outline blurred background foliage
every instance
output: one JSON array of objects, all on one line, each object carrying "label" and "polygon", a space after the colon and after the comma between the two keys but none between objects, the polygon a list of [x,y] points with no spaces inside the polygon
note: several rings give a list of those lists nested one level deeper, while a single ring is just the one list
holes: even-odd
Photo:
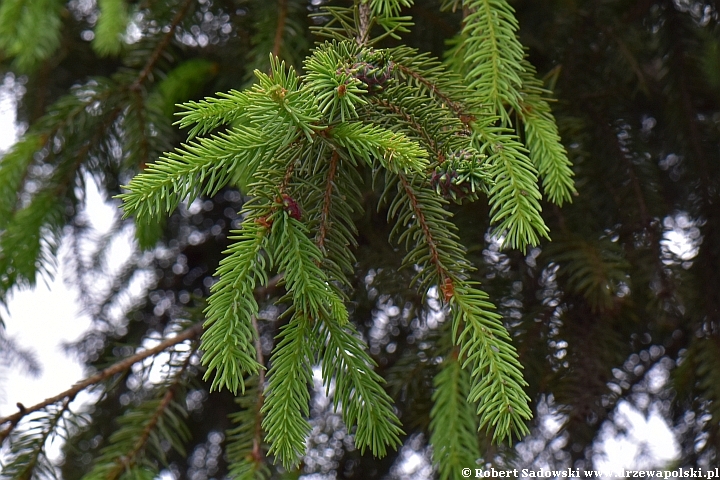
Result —
[{"label": "blurred background foliage", "polygon": [[[713,0],[514,0],[521,40],[533,65],[557,100],[551,105],[574,170],[578,195],[561,208],[544,203],[543,216],[553,239],[525,253],[501,249],[489,233],[487,203],[452,207],[478,278],[502,312],[522,362],[535,415],[530,436],[515,447],[495,446],[480,436],[482,463],[514,467],[590,468],[605,437],[625,429],[617,411],[622,403],[665,419],[680,449],[673,467],[717,466],[720,446],[720,3]],[[270,51],[298,68],[315,40],[309,28],[325,20],[314,15],[326,0],[3,0],[0,4],[0,65],[6,90],[18,95],[18,120],[28,131],[0,162],[0,297],[53,271],[60,239],[70,243],[73,276],[94,326],[70,350],[81,358],[91,373],[113,363],[186,323],[199,321],[230,228],[238,225],[237,213],[246,199],[242,192],[228,189],[175,211],[162,225],[137,233],[137,251],[109,278],[107,248],[113,236],[134,226],[118,216],[108,235],[95,239],[82,213],[86,182],[95,182],[109,200],[141,169],[187,137],[172,124],[176,103],[247,86],[254,68],[267,71]],[[428,462],[427,435],[442,318],[438,303],[406,287],[413,272],[398,270],[403,254],[387,241],[386,212],[367,208],[360,219],[352,316],[395,400],[406,434],[404,447],[382,459],[359,454],[320,386],[312,395],[310,449],[298,472],[284,472],[268,465],[275,478],[422,478],[428,471],[405,472],[411,451]],[[230,416],[240,408],[229,392],[209,394],[194,356],[184,365],[189,381],[175,392],[176,407],[187,415],[185,455],[160,444],[167,457],[164,469],[178,479],[223,478],[233,452],[224,448],[238,431]],[[68,438],[60,471],[64,479],[82,478],[106,445],[126,408],[154,395],[151,362],[111,378],[98,402],[65,428]],[[408,11],[416,25],[401,41],[442,58],[450,49],[463,17],[461,3],[419,0]],[[285,293],[273,285],[255,292],[263,307],[259,323],[261,350],[267,359],[282,323],[274,301]],[[32,355],[2,336],[0,359],[36,368]],[[149,279],[150,289],[143,295],[129,293],[140,277]],[[366,183],[366,205],[373,205],[379,194]],[[649,467],[650,457],[636,461]]]}]

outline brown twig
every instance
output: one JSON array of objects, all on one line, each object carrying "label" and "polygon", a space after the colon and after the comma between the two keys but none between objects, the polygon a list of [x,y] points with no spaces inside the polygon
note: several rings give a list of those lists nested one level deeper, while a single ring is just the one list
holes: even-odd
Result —
[{"label": "brown twig", "polygon": [[264,392],[265,378],[264,359],[257,320],[254,314],[251,318],[255,336],[255,341],[256,357],[258,364],[262,366],[259,371],[258,376],[257,399],[255,407],[256,412],[255,419],[255,429],[253,437],[253,447],[251,453],[254,463],[261,463],[265,460],[262,450],[262,409],[264,401]]},{"label": "brown twig", "polygon": [[418,202],[417,197],[412,187],[404,175],[400,173],[399,179],[410,201],[411,206],[416,219],[421,228],[430,253],[430,261],[435,267],[437,271],[439,279],[439,287],[447,296],[446,289],[449,291],[453,290],[452,280],[448,274],[447,270],[441,261],[436,242],[431,232],[423,211]]},{"label": "brown twig", "polygon": [[399,116],[422,136],[428,146],[440,164],[444,161],[444,156],[438,147],[436,142],[427,131],[413,116],[400,106],[394,104],[387,100],[374,98],[370,100],[379,106],[387,109]]},{"label": "brown twig", "polygon": [[356,43],[360,46],[366,46],[369,38],[369,33],[371,25],[371,14],[369,2],[361,2],[358,8],[358,32],[356,38]]},{"label": "brown twig", "polygon": [[160,58],[164,49],[167,47],[175,33],[175,29],[181,22],[187,13],[190,6],[196,0],[186,0],[182,6],[177,12],[172,20],[168,31],[157,46],[149,58],[144,67],[134,82],[130,85],[130,90],[138,90],[149,76],[156,63]]},{"label": "brown twig", "polygon": [[279,10],[278,17],[278,21],[277,25],[273,44],[272,53],[275,58],[279,56],[283,41],[283,36],[287,15],[287,11],[288,7],[287,0],[279,0],[278,4]]},{"label": "brown twig", "polygon": [[70,388],[31,407],[24,408],[12,415],[0,418],[0,425],[10,422],[10,426],[0,433],[0,442],[5,439],[23,417],[69,397],[72,398],[78,393],[88,387],[98,383],[116,374],[126,370],[136,363],[148,357],[159,353],[172,346],[197,336],[202,330],[202,324],[198,323],[174,336],[165,340],[154,347],[135,354],[122,360],[91,376],[77,383]]},{"label": "brown twig", "polygon": [[475,120],[474,116],[463,111],[462,105],[454,101],[446,94],[441,91],[434,83],[423,76],[419,73],[401,64],[395,63],[396,68],[403,73],[411,77],[426,87],[434,95],[441,99],[449,108],[453,110],[461,122],[466,125]]}]

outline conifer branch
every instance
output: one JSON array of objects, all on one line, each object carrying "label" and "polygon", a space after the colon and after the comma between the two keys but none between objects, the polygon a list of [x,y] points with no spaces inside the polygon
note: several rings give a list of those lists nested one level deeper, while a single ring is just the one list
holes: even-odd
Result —
[{"label": "conifer branch", "polygon": [[240,119],[243,114],[250,105],[252,101],[251,97],[243,92],[232,90],[226,93],[217,93],[220,98],[208,97],[198,102],[192,101],[183,104],[179,107],[184,110],[177,113],[180,118],[175,124],[185,128],[195,124],[188,134],[190,140],[199,134],[204,135],[223,124],[230,124]]},{"label": "conifer branch", "polygon": [[431,92],[431,96],[439,98],[441,101],[456,113],[458,117],[466,123],[469,121],[468,115],[464,113],[462,105],[454,100],[437,86],[436,83],[427,78],[420,73],[399,63],[395,65],[399,71],[421,84]]},{"label": "conifer branch", "polygon": [[[219,281],[213,285],[205,313],[207,318],[201,348],[204,352],[202,362],[207,368],[204,378],[208,379],[215,373],[211,386],[212,390],[226,387],[235,394],[239,388],[244,391],[244,374],[256,374],[263,366],[256,361],[256,354],[254,347],[254,332],[251,319],[258,314],[258,306],[253,294],[253,289],[256,283],[266,284],[265,261],[262,251],[266,244],[267,227],[262,224],[269,216],[268,209],[260,207],[254,210],[233,239],[237,241],[225,252],[227,255],[221,262],[216,273],[219,277]],[[247,204],[246,211],[253,206]]]},{"label": "conifer branch", "polygon": [[541,195],[537,183],[537,170],[526,154],[526,150],[518,140],[503,129],[475,123],[474,127],[477,140],[481,144],[480,151],[488,155],[487,160],[494,183],[489,190],[489,198],[491,222],[496,224],[494,234],[499,238],[505,237],[504,243],[512,248],[516,248],[525,251],[528,245],[535,246],[539,244],[540,237],[549,238],[549,231],[541,215],[542,208],[540,204]]},{"label": "conifer branch", "polygon": [[517,37],[518,23],[514,16],[514,9],[504,0],[467,0],[462,4],[471,11],[464,20],[463,33],[463,45],[461,49],[465,55],[465,62],[468,66],[466,77],[471,87],[475,88],[482,103],[491,107],[493,115],[499,116],[504,126],[511,124],[506,104],[517,111],[521,101],[519,90],[522,84],[520,74],[523,70],[521,63],[524,56],[523,48]]},{"label": "conifer branch", "polygon": [[157,354],[177,344],[195,337],[202,332],[202,324],[196,324],[181,332],[161,342],[154,347],[144,350],[124,359],[77,383],[72,387],[31,407],[24,407],[14,414],[0,418],[0,425],[12,424],[0,433],[0,440],[6,438],[22,418],[29,414],[40,410],[50,405],[60,402],[67,398],[73,398],[81,391],[104,380],[124,371],[146,358]]},{"label": "conifer branch", "polygon": [[161,57],[163,52],[167,47],[174,36],[177,26],[182,22],[190,7],[196,0],[185,0],[181,7],[177,11],[170,24],[169,28],[148,59],[145,65],[136,79],[130,86],[130,90],[138,90],[142,85],[150,76],[156,64]]},{"label": "conifer branch", "polygon": [[[179,389],[184,382],[185,373],[196,351],[194,344],[175,372],[172,379],[161,398],[142,402],[138,405],[129,407],[118,420],[120,428],[113,433],[109,439],[109,443],[102,451],[92,470],[84,476],[84,480],[118,480],[127,474],[136,476],[139,471],[156,471],[156,466],[147,457],[148,451],[155,456],[155,460],[166,463],[164,442],[179,453],[184,456],[184,442],[189,437],[189,433],[181,418],[188,415],[180,405],[174,402]],[[179,414],[173,412],[173,405]]]},{"label": "conifer branch", "polygon": [[[26,428],[12,436],[9,442],[8,455],[10,461],[1,462],[3,478],[28,479],[40,477],[43,473],[52,475],[54,468],[45,453],[45,446],[48,440],[55,434],[62,419],[74,397],[67,397],[55,412],[48,417],[35,417],[30,421]],[[4,436],[0,440],[0,445],[4,442]]]},{"label": "conifer branch", "polygon": [[477,434],[477,416],[471,403],[467,400],[470,393],[470,375],[467,370],[462,368],[461,363],[458,357],[459,350],[456,346],[440,367],[440,370],[433,379],[434,391],[432,395],[433,404],[430,414],[431,419],[429,429],[431,433],[430,442],[434,447],[433,457],[438,466],[438,472],[441,480],[447,480],[456,478],[457,474],[464,466],[474,465],[480,456]]},{"label": "conifer branch", "polygon": [[309,405],[310,397],[308,388],[312,379],[312,369],[311,360],[313,356],[310,346],[310,341],[312,329],[310,320],[300,311],[296,311],[289,323],[283,327],[271,358],[272,366],[269,372],[268,392],[261,410],[263,416],[262,427],[267,433],[266,438],[270,445],[269,454],[274,453],[285,468],[290,468],[297,464],[304,453],[306,438],[310,430],[310,425],[306,419],[309,415]]},{"label": "conifer branch", "polygon": [[373,98],[372,102],[380,107],[388,110],[404,120],[408,125],[412,126],[415,131],[420,134],[425,143],[430,149],[434,159],[441,163],[444,159],[444,156],[438,147],[436,140],[432,137],[424,126],[414,117],[399,105],[394,104],[388,100],[377,98]]},{"label": "conifer branch", "polygon": [[567,157],[567,153],[561,141],[557,126],[548,102],[544,97],[548,93],[543,86],[542,82],[535,77],[535,68],[525,59],[523,65],[525,70],[522,74],[523,84],[522,90],[523,98],[518,112],[522,119],[524,126],[526,143],[532,159],[542,180],[543,190],[549,200],[559,206],[566,202],[572,201],[572,195],[577,194],[573,184],[572,178],[574,174],[570,168],[570,162]]},{"label": "conifer branch", "polygon": [[335,382],[335,393],[333,399],[335,408],[342,406],[343,419],[348,429],[357,424],[355,435],[355,444],[362,452],[369,447],[374,456],[385,457],[388,447],[395,449],[401,443],[399,436],[404,433],[400,426],[400,422],[392,409],[392,400],[382,387],[385,380],[374,371],[375,364],[366,351],[366,347],[351,324],[343,325],[326,316],[319,327],[318,334],[321,347],[320,354],[322,375],[325,386],[329,390],[333,378]]},{"label": "conifer branch", "polygon": [[174,388],[169,388],[160,401],[157,407],[137,438],[131,450],[124,456],[116,460],[113,469],[103,475],[103,480],[117,480],[121,476],[123,472],[132,468],[136,462],[136,458],[142,451],[149,439],[151,434],[156,427],[161,417],[172,401],[175,395]]},{"label": "conifer branch", "polygon": [[362,158],[368,165],[372,164],[373,157],[379,159],[387,170],[394,173],[401,172],[422,172],[428,167],[427,152],[414,141],[402,133],[398,133],[373,125],[346,122],[335,127],[331,130],[332,139],[339,145],[346,148],[350,156]]},{"label": "conifer branch", "polygon": [[144,172],[137,176],[125,187],[127,192],[118,196],[124,202],[125,218],[134,213],[140,222],[146,222],[163,212],[169,212],[175,209],[180,202],[186,199],[191,202],[202,193],[214,194],[234,178],[246,179],[252,175],[266,152],[274,150],[278,143],[278,139],[268,139],[260,132],[250,127],[236,127],[229,131],[210,138],[201,138],[199,142],[192,142],[152,164],[148,165]]},{"label": "conifer branch", "polygon": [[413,189],[404,175],[399,175],[398,177],[405,192],[409,200],[411,208],[416,218],[424,237],[424,241],[429,251],[429,262],[436,270],[438,285],[445,285],[446,279],[453,281],[448,275],[447,269],[443,264],[438,251],[438,247],[436,243],[428,223],[425,217],[424,211],[420,208],[418,199]]},{"label": "conifer branch", "polygon": [[98,0],[99,15],[95,30],[95,37],[92,43],[92,47],[100,56],[113,55],[118,54],[122,48],[122,41],[121,36],[126,30],[128,18],[126,6],[124,0]]},{"label": "conifer branch", "polygon": [[506,440],[510,441],[513,436],[521,438],[529,432],[525,422],[532,418],[532,413],[528,405],[530,399],[522,388],[528,385],[523,378],[516,350],[510,343],[511,339],[498,314],[493,311],[495,307],[489,302],[487,294],[474,286],[472,282],[455,286],[453,300],[453,339],[460,347],[460,357],[464,357],[462,368],[470,368],[473,381],[468,400],[478,405],[477,413],[480,419],[480,428],[493,428],[493,439],[499,442]]}]

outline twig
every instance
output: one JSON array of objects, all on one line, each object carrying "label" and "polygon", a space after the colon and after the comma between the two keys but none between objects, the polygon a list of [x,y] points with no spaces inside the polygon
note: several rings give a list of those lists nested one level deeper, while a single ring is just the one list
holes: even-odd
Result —
[{"label": "twig", "polygon": [[366,46],[369,38],[369,32],[371,25],[371,15],[370,6],[368,1],[361,1],[358,13],[358,32],[356,38],[356,43],[360,46]]},{"label": "twig", "polygon": [[432,234],[424,212],[420,205],[416,194],[411,183],[407,179],[405,175],[401,173],[399,179],[410,201],[410,205],[414,213],[416,220],[420,226],[428,248],[430,256],[430,262],[435,266],[438,277],[438,287],[442,294],[446,303],[450,302],[455,294],[455,279],[448,269],[443,263],[438,248],[438,244]]},{"label": "twig", "polygon": [[278,21],[277,25],[273,44],[272,53],[274,57],[279,57],[280,51],[283,41],[283,34],[285,27],[288,6],[287,4],[287,0],[279,0],[279,5]]},{"label": "twig", "polygon": [[176,27],[180,24],[187,12],[190,6],[196,0],[186,0],[182,7],[177,12],[172,20],[168,31],[155,49],[137,78],[130,87],[131,90],[138,90],[142,84],[147,79],[155,65],[160,58],[163,51],[167,46],[174,35]]},{"label": "twig", "polygon": [[262,409],[264,401],[265,372],[264,365],[265,365],[257,319],[254,314],[252,317],[252,324],[255,335],[255,341],[256,357],[258,364],[262,366],[259,371],[258,376],[257,399],[255,410],[256,414],[255,429],[253,437],[253,446],[251,454],[254,462],[257,464],[264,462],[264,456],[262,450]]},{"label": "twig", "polygon": [[131,367],[134,364],[148,357],[159,353],[172,346],[199,335],[202,330],[202,324],[198,323],[174,336],[165,340],[153,348],[148,349],[126,358],[87,378],[77,383],[70,388],[31,407],[24,408],[12,415],[0,418],[0,425],[10,422],[10,426],[0,433],[0,442],[5,439],[23,417],[31,413],[42,409],[50,405],[58,402],[68,397],[73,397],[78,393],[88,387],[104,380]]},{"label": "twig", "polygon": [[463,111],[462,105],[455,101],[448,95],[444,93],[430,80],[426,78],[419,73],[404,65],[395,62],[395,66],[398,70],[414,79],[425,86],[431,93],[431,94],[436,96],[450,108],[454,111],[460,121],[466,125],[476,120],[473,115]]}]

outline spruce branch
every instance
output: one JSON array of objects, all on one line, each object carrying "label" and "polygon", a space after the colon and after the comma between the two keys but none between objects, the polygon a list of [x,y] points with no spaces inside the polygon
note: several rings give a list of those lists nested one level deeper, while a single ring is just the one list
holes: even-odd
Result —
[{"label": "spruce branch", "polygon": [[306,438],[310,431],[310,425],[308,421],[310,396],[308,388],[312,381],[312,362],[313,354],[311,349],[312,325],[311,321],[301,310],[296,310],[290,322],[283,327],[271,357],[272,366],[268,374],[269,379],[265,401],[261,409],[263,416],[262,427],[267,433],[266,439],[270,446],[268,454],[274,454],[286,469],[296,465],[305,452]]},{"label": "spruce branch", "polygon": [[456,101],[449,95],[443,91],[433,79],[427,78],[427,73],[422,73],[398,62],[396,68],[401,73],[409,80],[411,80],[420,85],[430,93],[431,97],[435,97],[442,103],[457,113],[459,117],[464,117],[463,108],[462,104]]},{"label": "spruce branch", "polygon": [[456,478],[461,469],[469,465],[474,465],[480,456],[478,445],[477,432],[478,428],[477,416],[472,403],[467,400],[470,394],[471,382],[470,374],[467,369],[462,368],[461,362],[458,358],[458,351],[457,346],[440,366],[440,370],[433,379],[434,391],[432,397],[433,404],[430,414],[431,419],[429,429],[431,433],[430,442],[433,447],[433,457],[438,466],[439,479],[447,480]]},{"label": "spruce branch", "polygon": [[[439,285],[443,285],[448,277],[448,266],[443,263],[442,255],[439,250],[439,246],[431,230],[431,226],[426,219],[425,211],[420,206],[419,199],[415,189],[405,176],[401,175],[397,178],[399,178],[400,183],[409,202],[409,208],[407,211],[412,213],[415,218],[420,230],[415,236],[414,240],[422,239],[418,244],[425,243],[428,251],[428,262],[435,270],[435,276],[434,277]],[[399,242],[407,238],[406,249],[412,236],[409,233],[411,229],[409,229],[398,237]],[[432,223],[435,228],[443,224]],[[393,215],[396,213],[392,210],[388,213]]]},{"label": "spruce branch", "polygon": [[330,285],[327,273],[320,268],[323,256],[319,248],[308,237],[309,232],[306,225],[291,216],[285,211],[273,221],[271,237],[272,244],[271,255],[280,271],[284,272],[284,279],[287,291],[292,295],[293,305],[302,315],[306,315],[313,319],[329,317],[343,326],[348,320],[348,313],[343,301]]},{"label": "spruce branch", "polygon": [[55,468],[45,453],[45,446],[48,440],[54,435],[58,435],[58,429],[65,413],[69,411],[69,406],[74,397],[67,396],[63,401],[61,405],[55,406],[55,409],[47,409],[41,416],[37,416],[31,419],[22,431],[11,435],[8,444],[8,453],[5,461],[0,462],[2,478],[22,480],[33,480],[41,478],[56,478]]},{"label": "spruce branch", "polygon": [[232,90],[227,93],[223,92],[216,94],[221,98],[207,97],[199,102],[193,101],[187,102],[180,105],[181,111],[175,114],[181,118],[174,123],[184,129],[194,124],[188,134],[189,140],[198,135],[204,135],[223,124],[231,124],[241,119],[247,108],[252,103],[252,97],[245,93],[236,90]]},{"label": "spruce branch", "polygon": [[35,70],[40,63],[52,56],[60,45],[62,24],[61,17],[63,3],[56,0],[37,0],[29,2],[25,0],[5,0],[0,5],[0,48],[7,57],[14,58],[15,65],[20,71],[29,72]]},{"label": "spruce branch", "polygon": [[493,312],[494,307],[488,300],[488,295],[479,289],[471,282],[455,285],[451,304],[453,311],[453,339],[460,347],[463,368],[469,368],[472,376],[472,386],[467,400],[478,405],[477,413],[480,420],[480,428],[493,429],[493,440],[500,442],[506,440],[510,441],[513,436],[521,438],[529,432],[525,422],[532,418],[532,413],[528,405],[530,399],[522,388],[528,385],[523,378],[516,350],[510,343],[511,339],[498,314]]},{"label": "spruce branch", "polygon": [[[454,233],[454,226],[444,218],[448,215],[442,207],[443,203],[432,190],[421,187],[415,180],[406,178],[401,175],[399,179],[398,194],[389,209],[389,217],[398,217],[392,234],[400,242],[405,242],[408,253],[403,261],[404,265],[420,265],[423,269],[414,277],[425,292],[435,284],[453,310],[453,341],[460,346],[459,355],[463,368],[470,368],[472,382],[468,402],[479,402],[480,427],[494,428],[493,438],[499,442],[514,435],[519,437],[528,431],[524,422],[530,418],[529,399],[521,388],[526,384],[520,372],[521,367],[500,316],[493,312],[495,308],[484,292],[474,287],[467,277],[473,268],[465,258],[463,249]],[[436,448],[446,448],[444,444]]]},{"label": "spruce branch", "polygon": [[[384,115],[378,115],[378,121],[389,113],[392,117],[391,121],[385,118],[387,124],[395,124],[402,122],[412,129],[421,139],[427,149],[432,154],[432,158],[441,161],[443,154],[438,145],[439,141],[435,136],[430,133],[428,124],[417,117],[412,115],[407,109],[400,105],[394,103],[388,99],[375,97],[373,102]],[[404,97],[392,95],[399,99]],[[441,125],[440,122],[434,125]],[[447,125],[443,122],[442,125]]]},{"label": "spruce branch", "polygon": [[261,218],[269,218],[269,211],[266,207],[249,204],[244,210],[251,213],[243,223],[241,230],[235,231],[234,242],[225,252],[227,256],[221,261],[216,273],[219,279],[212,287],[206,310],[205,332],[202,337],[203,363],[207,368],[203,378],[207,379],[214,375],[210,390],[226,387],[235,394],[239,388],[244,392],[244,375],[254,374],[264,367],[256,361],[256,352],[254,346],[255,336],[252,320],[258,313],[258,306],[253,294],[256,284],[268,284],[263,251],[267,243],[267,227],[263,225]]},{"label": "spruce branch", "polygon": [[466,78],[476,91],[481,103],[491,106],[493,115],[497,115],[505,126],[511,124],[507,106],[517,111],[522,101],[520,91],[522,84],[521,73],[524,69],[522,63],[524,56],[523,48],[517,37],[518,23],[514,16],[514,9],[504,0],[465,0],[462,5],[470,12],[464,20],[461,50],[464,54],[464,62],[467,68]]},{"label": "spruce branch", "polygon": [[[101,477],[105,480],[115,480],[119,478],[124,471],[132,471],[137,462],[136,458],[145,446],[158,423],[175,396],[175,391],[169,388],[157,405],[156,409],[152,414],[149,420],[144,426],[131,449],[124,456],[114,463],[113,468],[108,472],[103,472],[96,477]],[[88,480],[94,478],[93,472],[86,476]]]},{"label": "spruce branch", "polygon": [[28,166],[32,162],[34,153],[45,143],[45,139],[41,135],[35,134],[27,134],[17,143],[13,147],[10,151],[3,156],[0,165],[0,230],[4,228],[10,220],[18,202],[18,190],[23,183],[26,175]]},{"label": "spruce branch", "polygon": [[343,325],[326,316],[320,324],[317,332],[318,340],[321,346],[320,353],[322,377],[328,392],[332,381],[335,380],[335,391],[333,399],[335,408],[341,407],[344,423],[349,428],[357,424],[354,441],[362,453],[368,447],[375,456],[384,457],[388,448],[397,448],[401,443],[399,436],[403,434],[400,421],[393,410],[392,400],[382,387],[385,380],[374,371],[375,364],[366,351],[366,347],[351,324]]},{"label": "spruce branch", "polygon": [[246,180],[251,177],[266,154],[275,150],[279,145],[279,140],[266,137],[263,132],[251,127],[235,127],[227,132],[186,144],[180,149],[149,165],[144,172],[133,178],[125,188],[127,192],[117,196],[123,201],[125,217],[135,214],[139,222],[149,223],[151,219],[163,212],[169,212],[175,209],[180,202],[187,199],[190,203],[202,193],[213,195],[229,182]]},{"label": "spruce branch", "polygon": [[414,141],[410,139],[403,134],[390,131],[380,127],[366,124],[346,122],[335,127],[331,130],[331,137],[335,143],[347,149],[349,156],[358,157],[370,165],[375,157],[383,163],[383,167],[392,173],[403,172],[421,172],[428,167],[427,152]]},{"label": "spruce branch", "polygon": [[154,347],[144,350],[124,359],[77,383],[70,388],[33,406],[29,407],[24,407],[14,414],[0,418],[0,425],[11,424],[0,433],[0,441],[5,439],[23,417],[69,398],[73,398],[81,391],[128,369],[133,365],[146,358],[162,352],[175,345],[198,336],[202,330],[202,324],[197,324],[161,342]]},{"label": "spruce branch", "polygon": [[95,36],[92,43],[93,50],[101,56],[116,55],[122,50],[122,40],[121,36],[126,32],[128,18],[127,9],[124,0],[98,0],[99,16],[94,32]]},{"label": "spruce branch", "polygon": [[523,96],[519,112],[524,126],[526,143],[533,161],[542,180],[543,190],[550,201],[560,206],[565,202],[572,202],[572,195],[577,194],[572,179],[574,174],[571,169],[566,150],[561,142],[558,128],[548,102],[544,97],[549,93],[543,86],[542,82],[535,77],[535,69],[528,61],[523,60],[524,71],[521,75],[523,80],[522,92]]},{"label": "spruce branch", "polygon": [[312,155],[300,167],[299,176],[307,176],[308,185],[323,185],[322,189],[314,187],[302,189],[307,193],[301,193],[302,204],[310,206],[307,216],[311,230],[317,230],[314,241],[323,255],[321,268],[327,271],[328,278],[342,288],[336,291],[346,300],[345,288],[351,288],[349,278],[353,274],[356,261],[353,250],[357,245],[357,230],[354,219],[364,209],[360,203],[361,195],[359,187],[364,182],[358,171],[358,165],[343,151],[334,148],[330,142],[323,142]]},{"label": "spruce branch", "polygon": [[[331,301],[329,314],[320,314],[322,320],[315,330],[319,349],[322,377],[328,392],[333,381],[335,386],[334,405],[336,409],[341,408],[345,424],[350,428],[356,425],[355,443],[362,451],[369,446],[374,455],[385,456],[387,447],[396,448],[401,434],[400,423],[392,409],[392,401],[381,385],[384,381],[374,370],[375,364],[366,352],[367,347],[352,326],[343,320],[346,314],[338,315],[337,309],[345,306],[340,303],[334,308]],[[349,285],[343,272],[351,272],[354,258],[347,246],[354,244],[354,225],[350,217],[351,213],[359,210],[357,182],[352,175],[355,165],[342,159],[340,153],[333,149],[326,169],[319,169],[318,176],[324,179],[325,183],[319,214],[320,232],[315,237],[315,243],[325,255],[322,264],[328,272],[333,292],[337,290],[340,298],[339,285]],[[338,192],[346,192],[347,196],[340,196]],[[324,225],[332,225],[331,230]]]},{"label": "spruce branch", "polygon": [[496,224],[494,234],[499,238],[505,236],[504,244],[525,251],[528,245],[533,246],[538,245],[541,237],[549,238],[549,230],[541,216],[542,208],[539,201],[542,197],[538,187],[537,170],[526,154],[525,148],[515,137],[502,128],[491,127],[486,123],[475,122],[473,125],[480,152],[488,156],[487,160],[494,183],[490,188],[488,196],[490,207],[491,222]]},{"label": "spruce branch", "polygon": [[358,109],[368,101],[363,97],[369,92],[365,84],[357,77],[357,73],[353,68],[363,50],[353,43],[332,41],[319,45],[305,61],[305,69],[307,73],[304,79],[307,88],[315,94],[321,112],[332,121],[337,118],[338,110],[341,122],[358,118]]},{"label": "spruce branch", "polygon": [[443,207],[448,203],[417,176],[409,178],[401,174],[395,178],[389,175],[386,179],[386,190],[382,196],[389,196],[389,190],[395,185],[397,192],[388,211],[388,219],[395,219],[390,238],[405,246],[407,253],[403,260],[403,266],[407,268],[416,265],[422,266],[411,281],[425,294],[433,286],[438,286],[446,296],[446,300],[451,297],[454,283],[463,279],[475,268],[464,257],[464,248],[459,242],[456,232],[456,228],[448,219],[450,214]]},{"label": "spruce branch", "polygon": [[184,422],[187,412],[177,401],[180,389],[186,381],[185,373],[197,348],[193,346],[180,365],[171,365],[177,368],[169,384],[160,386],[159,390],[164,392],[162,397],[144,401],[138,405],[129,407],[117,421],[120,426],[110,437],[108,445],[104,447],[92,470],[84,476],[82,480],[118,480],[128,475],[132,477],[158,473],[157,463],[167,464],[165,444],[184,456],[184,444],[191,434]]}]

